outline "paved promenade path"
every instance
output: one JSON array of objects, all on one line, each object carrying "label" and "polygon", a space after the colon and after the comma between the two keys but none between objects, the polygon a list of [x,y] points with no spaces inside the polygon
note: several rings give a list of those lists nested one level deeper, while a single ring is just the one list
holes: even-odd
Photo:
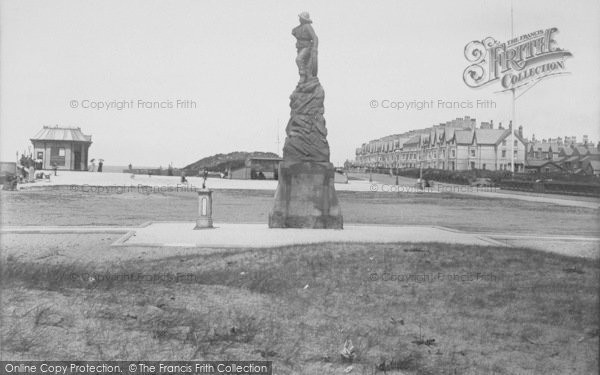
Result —
[{"label": "paved promenade path", "polygon": [[[347,224],[343,230],[269,229],[266,224],[249,223],[245,224],[215,223],[215,229],[193,230],[194,222],[149,222],[138,226],[5,226],[0,229],[1,234],[32,234],[45,235],[48,241],[60,241],[60,237],[52,236],[63,234],[99,234],[104,233],[123,234],[111,246],[116,247],[159,248],[186,248],[209,249],[213,252],[219,249],[237,249],[260,248],[325,243],[417,243],[438,242],[452,244],[511,247],[523,247],[570,256],[596,259],[600,258],[600,237],[531,235],[515,235],[508,233],[469,233],[442,227],[430,226],[355,225]],[[173,256],[172,252],[166,252],[163,256]]]}]

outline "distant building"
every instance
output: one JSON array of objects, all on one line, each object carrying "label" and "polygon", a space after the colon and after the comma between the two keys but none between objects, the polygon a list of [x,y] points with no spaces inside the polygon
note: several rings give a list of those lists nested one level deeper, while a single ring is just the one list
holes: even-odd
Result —
[{"label": "distant building", "polygon": [[[588,136],[584,134],[582,143],[578,143],[575,136],[570,136],[564,137],[564,142],[562,137],[541,140],[536,140],[534,135],[528,146],[528,151],[527,156],[529,169],[538,169],[538,166],[544,164],[544,169],[551,172],[556,171],[556,166],[560,167],[561,171],[566,173],[577,174],[598,175],[598,162],[600,162],[600,143],[596,146],[588,140]],[[545,161],[550,161],[555,162],[551,165],[542,163]]]},{"label": "distant building", "polygon": [[88,151],[92,141],[90,135],[85,135],[79,127],[59,127],[58,125],[53,127],[49,126],[45,126],[31,139],[34,149],[34,158],[42,160],[42,169],[52,169],[54,163],[59,170],[81,170],[86,171],[88,168]]},{"label": "distant building", "polygon": [[528,172],[535,173],[539,175],[547,174],[551,173],[564,172],[560,165],[550,159],[544,160],[526,160],[525,170]]},{"label": "distant building", "polygon": [[355,164],[360,167],[411,168],[430,168],[450,170],[471,170],[475,169],[500,170],[510,170],[511,157],[510,152],[514,152],[515,171],[524,171],[527,141],[523,138],[522,127],[514,131],[514,149],[510,146],[511,130],[504,128],[500,123],[498,128],[494,129],[493,121],[481,123],[479,129],[475,119],[466,116],[426,128],[411,131],[402,134],[387,136],[364,144],[356,150],[356,159]]},{"label": "distant building", "polygon": [[599,176],[600,178],[600,160],[589,160],[586,162],[584,162],[583,166],[583,170],[586,174],[591,175]]},{"label": "distant building", "polygon": [[[284,160],[280,158],[270,157],[257,157],[247,157],[245,161],[245,165],[242,167],[234,169],[230,169],[228,172],[228,178],[233,179],[255,179],[278,180],[279,164]],[[342,169],[336,169],[334,176],[334,183],[348,183],[348,178]]]},{"label": "distant building", "polygon": [[281,158],[265,157],[248,157],[245,161],[245,165],[240,168],[231,170],[228,174],[230,179],[278,179],[278,172],[279,164],[282,160]]}]

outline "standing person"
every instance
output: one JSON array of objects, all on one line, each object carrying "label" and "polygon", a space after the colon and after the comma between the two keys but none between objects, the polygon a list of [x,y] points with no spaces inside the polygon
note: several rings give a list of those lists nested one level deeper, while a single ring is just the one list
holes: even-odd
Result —
[{"label": "standing person", "polygon": [[24,165],[20,165],[19,168],[21,176],[20,181],[24,183],[25,182],[27,181],[27,171],[25,166]]},{"label": "standing person", "polygon": [[203,175],[203,180],[202,189],[206,189],[206,181],[208,177],[208,171],[205,169],[204,168]]},{"label": "standing person", "polygon": [[35,182],[35,162],[31,155],[27,158],[29,177],[29,181],[31,182]]},{"label": "standing person", "polygon": [[20,177],[20,181],[22,182],[26,182],[27,178],[27,160],[24,154],[21,154],[21,158],[19,160],[18,170],[19,170],[21,176]]},{"label": "standing person", "polygon": [[26,165],[27,159],[24,154],[21,154],[21,156],[19,160],[20,164],[20,165],[25,167]]},{"label": "standing person", "polygon": [[96,167],[95,160],[96,159],[91,159],[89,169],[90,172],[95,172]]},{"label": "standing person", "polygon": [[35,182],[35,170],[34,166],[35,164],[32,158],[30,156],[28,159],[28,171],[29,177],[28,175],[29,181],[30,182]]},{"label": "standing person", "polygon": [[98,168],[97,172],[102,172],[103,163],[103,159],[99,159]]},{"label": "standing person", "polygon": [[52,162],[52,168],[54,172],[54,176],[57,176],[57,164],[54,162]]}]

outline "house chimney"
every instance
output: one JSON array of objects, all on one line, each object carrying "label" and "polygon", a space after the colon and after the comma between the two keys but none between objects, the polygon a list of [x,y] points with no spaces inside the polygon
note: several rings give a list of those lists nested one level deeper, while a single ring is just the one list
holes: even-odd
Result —
[{"label": "house chimney", "polygon": [[493,120],[490,120],[490,129],[493,129]]},{"label": "house chimney", "polygon": [[536,142],[535,134],[532,134],[532,142]]},{"label": "house chimney", "polygon": [[502,122],[499,122],[499,126],[498,129],[504,129],[503,124],[502,126]]},{"label": "house chimney", "polygon": [[583,135],[583,141],[584,145],[587,145],[588,141],[588,135]]},{"label": "house chimney", "polygon": [[519,126],[518,131],[519,136],[522,138],[523,136],[523,126],[521,126],[523,125]]}]

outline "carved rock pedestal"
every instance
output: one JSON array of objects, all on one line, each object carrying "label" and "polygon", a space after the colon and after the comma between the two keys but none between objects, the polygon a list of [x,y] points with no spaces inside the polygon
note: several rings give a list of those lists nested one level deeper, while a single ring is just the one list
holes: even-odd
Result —
[{"label": "carved rock pedestal", "polygon": [[276,193],[274,206],[269,215],[269,228],[302,228],[325,229],[343,229],[343,219],[334,186],[334,169],[333,164],[326,162],[304,161],[284,161],[280,163],[278,180],[279,181]]}]

